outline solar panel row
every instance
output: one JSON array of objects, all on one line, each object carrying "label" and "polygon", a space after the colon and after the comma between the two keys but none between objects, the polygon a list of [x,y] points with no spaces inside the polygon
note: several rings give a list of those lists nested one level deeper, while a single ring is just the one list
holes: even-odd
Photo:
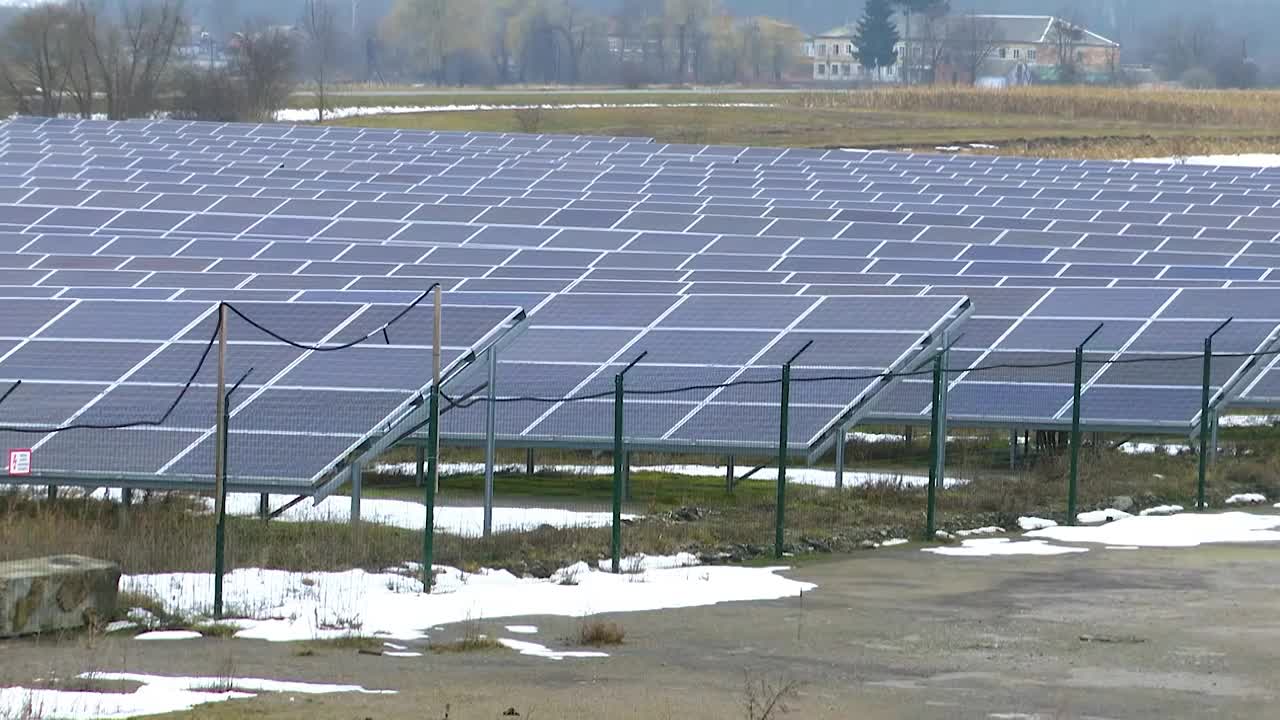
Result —
[{"label": "solar panel row", "polygon": [[[552,397],[595,391],[629,352],[651,351],[650,385],[712,384],[763,373],[811,329],[778,327],[762,319],[797,308],[854,306],[842,325],[823,328],[809,362],[857,374],[898,359],[958,311],[923,310],[907,336],[856,325],[871,307],[911,308],[910,300],[969,295],[975,312],[953,353],[953,366],[1061,358],[1100,319],[1107,324],[1090,360],[1123,361],[1188,353],[1210,323],[1235,314],[1230,345],[1252,353],[1272,348],[1277,320],[1273,272],[1280,234],[1280,173],[1235,169],[853,152],[664,145],[647,141],[190,123],[11,122],[0,129],[0,238],[0,278],[16,291],[72,297],[258,298],[285,301],[406,301],[435,278],[448,283],[451,301],[532,308],[530,329],[504,356],[499,386]],[[1142,365],[1095,365],[1086,390],[1083,415],[1093,427],[1188,428],[1198,417],[1199,377],[1189,372],[1134,372]],[[1046,368],[1038,374],[1010,371],[964,374],[953,381],[951,415],[960,422],[1054,426],[1069,417],[1070,379]],[[654,444],[728,442],[712,411],[728,405],[743,421],[736,438],[771,440],[729,389],[686,396],[634,424]],[[500,431],[508,442],[599,442],[601,405],[506,404]],[[858,386],[829,390],[814,382],[797,400],[813,417],[798,426],[798,442],[815,442],[840,411],[863,401]],[[927,387],[910,379],[889,393],[875,411],[880,420],[920,420],[928,411]],[[1220,363],[1214,388],[1265,393],[1278,382],[1243,360]],[[454,435],[465,440],[472,426],[465,410],[455,414]],[[654,317],[612,316],[612,307],[650,308]],[[704,324],[664,317],[688,307]]]}]

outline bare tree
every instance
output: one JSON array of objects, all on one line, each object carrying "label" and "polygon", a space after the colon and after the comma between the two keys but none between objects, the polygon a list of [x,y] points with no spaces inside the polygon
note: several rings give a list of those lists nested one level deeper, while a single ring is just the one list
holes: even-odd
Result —
[{"label": "bare tree", "polygon": [[122,119],[144,115],[156,109],[164,79],[175,51],[180,34],[187,26],[182,0],[153,0],[122,8],[120,24],[104,22],[84,0],[78,5],[85,42],[106,101],[108,118]]},{"label": "bare tree", "polygon": [[5,31],[0,39],[0,77],[4,84],[4,91],[11,97],[19,113],[55,116],[60,113],[64,93],[70,80],[69,48],[72,43],[74,15],[61,6],[50,4],[35,7],[22,13]]},{"label": "bare tree", "polygon": [[1055,18],[1049,30],[1049,39],[1055,50],[1059,82],[1075,82],[1078,78],[1080,71],[1080,61],[1077,48],[1084,38],[1084,29],[1073,21],[1061,18]]},{"label": "bare tree", "polygon": [[950,25],[946,40],[949,55],[954,59],[957,66],[963,69],[972,82],[976,82],[986,61],[993,55],[1002,39],[994,20],[970,14],[956,18]]},{"label": "bare tree", "polygon": [[[296,68],[296,50],[294,40],[287,31],[275,27],[264,30],[247,29],[235,34],[236,47],[232,56],[231,71],[242,85],[243,105],[240,114],[244,119],[262,121],[272,120],[276,111],[285,106],[295,84]],[[263,24],[255,24],[250,27],[262,28]]]},{"label": "bare tree", "polygon": [[327,85],[330,80],[331,69],[339,50],[341,35],[335,10],[328,0],[306,0],[300,25],[305,37],[305,58],[306,69],[315,87],[319,123],[324,121],[327,108]]}]

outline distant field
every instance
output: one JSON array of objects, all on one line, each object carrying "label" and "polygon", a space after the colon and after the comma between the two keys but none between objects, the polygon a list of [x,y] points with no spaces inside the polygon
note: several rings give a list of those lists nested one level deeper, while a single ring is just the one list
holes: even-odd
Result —
[{"label": "distant field", "polygon": [[[650,136],[664,142],[928,150],[938,146],[996,145],[1001,154],[1102,158],[1278,151],[1280,147],[1280,92],[1156,91],[1085,88],[1040,88],[1012,91],[986,91],[970,89],[897,88],[877,91],[794,93],[604,93],[598,98],[582,94],[481,94],[380,97],[342,96],[342,105],[434,106],[455,104],[552,105],[598,102],[611,104],[764,103],[771,107],[596,108],[544,109],[535,125],[538,132],[557,133]],[[519,131],[530,126],[509,109],[368,116],[335,121],[343,125],[454,130]]]}]

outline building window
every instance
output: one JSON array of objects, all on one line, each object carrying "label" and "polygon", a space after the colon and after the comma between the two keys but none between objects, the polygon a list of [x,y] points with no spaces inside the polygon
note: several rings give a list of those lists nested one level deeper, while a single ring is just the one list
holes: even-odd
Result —
[{"label": "building window", "polygon": [[827,47],[825,43],[823,43],[818,45],[818,54],[823,56],[827,54]]},{"label": "building window", "polygon": [[851,42],[849,45],[848,43],[847,51],[850,56],[854,56],[856,54],[854,45]]},{"label": "building window", "polygon": [[1002,47],[998,49],[998,57],[1001,59],[1005,59],[1007,56],[1007,48]]},{"label": "building window", "polygon": [[847,77],[851,75],[852,65],[845,65],[843,68],[843,75]]},{"label": "building window", "polygon": [[838,56],[840,55],[840,44],[833,44],[832,47],[833,55]]},{"label": "building window", "polygon": [[1029,48],[1027,51],[1027,59],[1030,61],[1035,61],[1037,58],[1037,49],[1033,48]]},{"label": "building window", "polygon": [[1017,59],[1021,59],[1022,52],[1020,48],[1013,48],[1013,58]]},{"label": "building window", "polygon": [[826,73],[826,65],[821,63],[817,64],[817,74],[820,76],[824,76]]}]

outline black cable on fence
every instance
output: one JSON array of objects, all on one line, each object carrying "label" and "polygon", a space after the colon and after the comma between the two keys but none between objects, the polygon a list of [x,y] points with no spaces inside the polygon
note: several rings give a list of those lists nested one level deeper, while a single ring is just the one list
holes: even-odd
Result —
[{"label": "black cable on fence", "polygon": [[[54,434],[74,430],[120,430],[136,428],[164,426],[195,383],[217,341],[222,327],[219,319],[194,368],[174,399],[159,418],[132,420],[114,423],[66,423],[55,426],[34,426],[0,425],[0,432],[42,435]],[[425,300],[439,283],[433,284],[386,322],[358,339],[337,345],[315,345],[302,343],[286,337],[269,329],[230,303],[223,303],[227,309],[253,327],[282,343],[303,350],[319,352],[328,352],[348,349],[364,343],[379,335],[390,345],[388,330],[405,317]],[[22,384],[19,380],[0,396],[1,404]]]}]

